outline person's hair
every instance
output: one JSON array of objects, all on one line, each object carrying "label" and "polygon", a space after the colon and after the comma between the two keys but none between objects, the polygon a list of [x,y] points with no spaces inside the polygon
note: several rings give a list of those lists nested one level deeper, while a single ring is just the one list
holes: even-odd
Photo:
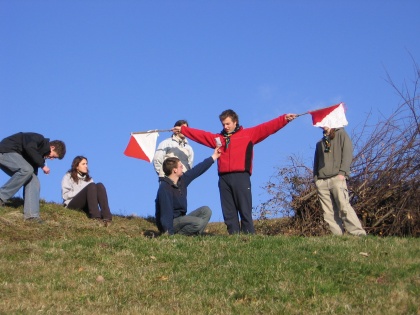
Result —
[{"label": "person's hair", "polygon": [[64,142],[60,140],[54,140],[49,142],[50,146],[54,146],[55,148],[55,152],[57,153],[58,159],[62,160],[66,153],[66,146]]},{"label": "person's hair", "polygon": [[[77,156],[73,159],[70,170],[68,172],[75,183],[78,183],[79,180],[77,168],[80,163],[84,160],[88,161],[86,157],[82,156]],[[88,171],[86,174],[82,174],[85,175],[86,175],[84,180],[88,182],[91,178]]]},{"label": "person's hair", "polygon": [[239,126],[239,118],[235,111],[234,111],[230,109],[223,111],[219,116],[219,118],[221,122],[227,118],[230,117],[234,123],[235,121]]},{"label": "person's hair", "polygon": [[187,120],[179,120],[175,122],[174,127],[179,127],[183,125],[187,125],[188,127],[188,123]]},{"label": "person's hair", "polygon": [[165,159],[162,167],[164,172],[166,176],[168,176],[172,174],[172,170],[178,167],[178,163],[181,161],[178,158],[174,157],[170,157],[166,159]]}]

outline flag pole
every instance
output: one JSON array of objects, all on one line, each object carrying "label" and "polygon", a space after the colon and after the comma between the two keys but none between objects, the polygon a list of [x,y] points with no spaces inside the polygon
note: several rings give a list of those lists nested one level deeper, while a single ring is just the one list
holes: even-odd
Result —
[{"label": "flag pole", "polygon": [[[318,111],[326,109],[330,107],[331,107],[333,106],[331,106],[329,106],[325,107],[318,109],[310,111],[304,112],[306,113],[298,114],[295,116],[297,117],[304,115],[309,114],[312,112]],[[337,105],[343,104],[344,106],[344,103],[342,102],[338,104]],[[336,105],[332,105],[334,106]]]},{"label": "flag pole", "polygon": [[172,131],[172,129],[162,130],[155,129],[155,130],[144,131],[136,132],[131,132],[131,135],[136,134],[145,134],[157,132],[168,132]]}]

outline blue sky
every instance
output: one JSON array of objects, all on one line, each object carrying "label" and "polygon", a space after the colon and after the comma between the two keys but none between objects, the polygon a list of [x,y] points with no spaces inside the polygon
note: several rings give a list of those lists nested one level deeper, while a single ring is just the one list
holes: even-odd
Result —
[{"label": "blue sky", "polygon": [[[239,115],[241,125],[248,127],[264,122],[284,113],[300,113],[342,102],[346,102],[349,133],[362,124],[369,113],[373,122],[383,115],[389,114],[401,101],[385,79],[387,71],[399,87],[413,78],[413,66],[410,54],[420,63],[419,18],[420,0],[324,1],[235,1],[140,1],[108,0],[58,1],[0,0],[0,139],[20,131],[38,132],[52,139],[60,139],[66,142],[68,150],[65,159],[50,161],[51,175],[40,174],[42,199],[61,203],[60,182],[75,155],[88,156],[91,175],[107,187],[112,212],[117,214],[146,216],[154,215],[154,201],[158,184],[152,164],[122,155],[132,132],[154,129],[170,129],[177,119],[187,119],[192,127],[215,132],[222,130],[217,116],[225,109],[234,109]],[[275,168],[284,165],[290,155],[300,156],[311,166],[315,142],[321,137],[320,131],[312,126],[310,115],[304,115],[256,146],[254,152],[254,171],[252,177],[254,207],[268,198],[262,187],[275,172]],[[217,168],[215,164],[209,171],[192,183],[189,189],[189,211],[207,204],[213,211],[212,221],[222,221],[217,184]],[[211,150],[191,141],[196,156],[195,164],[212,154]],[[171,133],[160,133],[158,143],[168,137]],[[7,176],[0,172],[0,183],[7,181]]]}]

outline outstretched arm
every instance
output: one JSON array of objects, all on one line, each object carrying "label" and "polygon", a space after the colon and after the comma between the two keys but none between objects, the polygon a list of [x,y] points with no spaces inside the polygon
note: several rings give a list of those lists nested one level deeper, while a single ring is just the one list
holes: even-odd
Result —
[{"label": "outstretched arm", "polygon": [[221,152],[220,148],[215,148],[213,153],[211,157],[205,159],[205,160],[198,164],[190,170],[184,173],[182,177],[185,184],[187,186],[196,178],[198,177],[208,170],[214,162],[215,161],[220,157],[221,153]]},{"label": "outstretched arm", "polygon": [[221,135],[219,134],[215,134],[201,130],[192,128],[185,126],[181,126],[183,127],[175,127],[172,129],[174,132],[178,130],[179,131],[184,135],[190,139],[201,144],[211,148],[215,148],[216,146],[215,137],[219,137]]},{"label": "outstretched arm", "polygon": [[296,114],[285,114],[276,118],[264,123],[262,123],[254,127],[248,128],[250,130],[253,143],[256,144],[262,141],[269,136],[275,133],[282,128],[287,125],[290,121],[294,120],[297,116]]}]

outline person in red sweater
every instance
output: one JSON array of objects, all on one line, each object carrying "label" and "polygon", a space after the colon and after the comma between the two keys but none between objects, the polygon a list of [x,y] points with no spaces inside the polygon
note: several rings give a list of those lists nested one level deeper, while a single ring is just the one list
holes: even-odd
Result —
[{"label": "person in red sweater", "polygon": [[[213,148],[220,146],[223,153],[218,160],[219,189],[222,209],[225,223],[229,234],[245,233],[254,234],[255,232],[252,217],[252,198],[250,177],[252,172],[253,149],[254,145],[262,141],[269,136],[275,133],[298,116],[295,114],[286,114],[278,117],[272,120],[250,128],[244,128],[239,125],[239,117],[233,110],[229,109],[222,112],[219,116],[223,129],[220,133],[216,134],[197,129],[191,128],[187,126],[175,127],[171,130],[180,132],[190,139],[201,144]],[[239,223],[239,216],[241,220]]]}]

